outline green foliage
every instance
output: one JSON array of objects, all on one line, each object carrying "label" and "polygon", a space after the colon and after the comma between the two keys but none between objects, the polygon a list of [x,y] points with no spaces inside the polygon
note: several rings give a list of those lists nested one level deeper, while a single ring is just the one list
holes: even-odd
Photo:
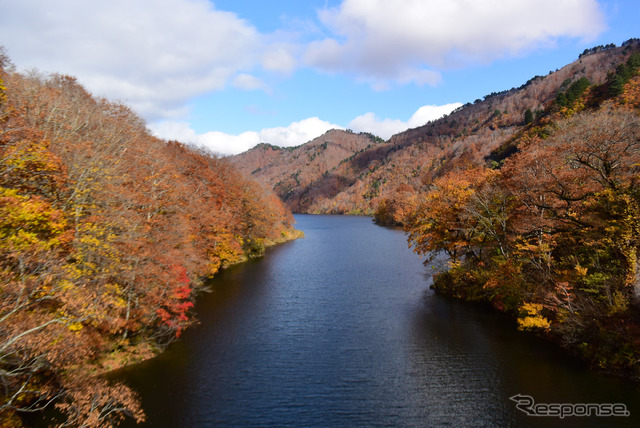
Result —
[{"label": "green foliage", "polygon": [[560,92],[557,96],[555,101],[558,106],[563,107],[571,107],[576,100],[583,94],[590,85],[589,79],[582,77],[570,85],[565,92]]},{"label": "green foliage", "polygon": [[567,97],[565,92],[561,92],[556,96],[555,103],[559,106],[564,107],[568,105]]},{"label": "green foliage", "polygon": [[627,62],[616,67],[615,73],[611,73],[607,78],[608,90],[608,95],[611,97],[615,97],[623,93],[625,84],[637,73],[640,66],[640,53],[636,52],[631,55],[627,61]]},{"label": "green foliage", "polygon": [[524,114],[524,124],[527,125],[531,124],[534,120],[534,115],[531,109],[527,109]]},{"label": "green foliage", "polygon": [[609,87],[608,88],[608,95],[611,97],[615,97],[623,93],[624,89],[624,84],[626,83],[625,79],[622,75],[616,74],[611,76],[608,80]]},{"label": "green foliage", "polygon": [[599,45],[592,48],[585,49],[582,54],[579,55],[579,58],[599,52],[606,50],[612,49],[616,48],[616,45],[612,43],[605,45]]},{"label": "green foliage", "polygon": [[638,52],[633,52],[635,53],[631,54],[626,64],[629,69],[637,71],[639,67],[640,69],[640,53]]},{"label": "green foliage", "polygon": [[368,132],[362,132],[358,135],[362,135],[368,137],[374,144],[378,144],[386,142],[385,141],[385,140],[378,136]]}]

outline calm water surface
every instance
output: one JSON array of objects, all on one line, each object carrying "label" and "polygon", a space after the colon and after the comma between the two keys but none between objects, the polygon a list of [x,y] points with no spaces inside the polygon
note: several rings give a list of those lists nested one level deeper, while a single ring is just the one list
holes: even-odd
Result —
[{"label": "calm water surface", "polygon": [[[368,217],[296,216],[297,226],[307,237],[269,250],[264,258],[228,269],[211,281],[213,292],[202,297],[197,306],[199,325],[189,330],[160,357],[116,374],[140,393],[148,418],[147,427],[263,426],[517,426],[640,426],[640,391],[635,386],[583,370],[552,347],[528,335],[517,332],[510,320],[489,310],[435,295],[429,290],[430,273],[410,250],[401,231],[375,226]],[[508,398],[519,393],[532,396],[538,403],[625,403],[632,415],[627,418],[544,418],[525,416]]]}]

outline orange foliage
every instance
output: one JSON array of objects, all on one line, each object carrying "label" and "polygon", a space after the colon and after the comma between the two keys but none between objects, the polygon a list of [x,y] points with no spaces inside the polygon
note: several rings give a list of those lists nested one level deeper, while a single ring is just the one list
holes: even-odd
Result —
[{"label": "orange foliage", "polygon": [[432,257],[443,251],[451,257],[452,262],[447,270],[436,275],[434,288],[467,299],[488,301],[495,307],[516,316],[521,329],[549,333],[563,344],[581,352],[591,361],[597,360],[600,366],[640,375],[638,339],[627,332],[637,330],[636,311],[640,304],[639,262],[640,239],[640,117],[637,112],[618,100],[600,103],[598,111],[588,110],[565,117],[560,114],[553,117],[554,123],[547,122],[549,134],[544,135],[534,128],[517,140],[519,150],[505,161],[503,167],[490,172],[481,168],[451,171],[432,181],[406,227],[414,251]]},{"label": "orange foliage", "polygon": [[278,199],[238,173],[231,165],[211,154],[178,143],[161,141],[149,134],[143,121],[124,105],[94,98],[70,76],[25,76],[4,71],[0,85],[0,377],[0,413],[11,414],[41,409],[54,401],[75,425],[103,426],[115,423],[128,413],[141,421],[144,416],[132,390],[87,377],[91,366],[98,370],[102,357],[148,340],[161,347],[176,339],[193,322],[191,310],[203,276],[211,276],[226,265],[262,253],[264,246],[277,241],[290,231],[293,219]]},{"label": "orange foliage", "polygon": [[465,209],[470,203],[476,192],[476,184],[486,179],[491,172],[485,169],[469,169],[471,170],[456,171],[434,180],[429,189],[408,222],[406,229],[411,243],[416,253],[426,255],[430,254],[434,255],[440,251],[445,251],[455,261],[464,255],[473,253],[473,244],[475,233],[473,226],[466,220]]}]

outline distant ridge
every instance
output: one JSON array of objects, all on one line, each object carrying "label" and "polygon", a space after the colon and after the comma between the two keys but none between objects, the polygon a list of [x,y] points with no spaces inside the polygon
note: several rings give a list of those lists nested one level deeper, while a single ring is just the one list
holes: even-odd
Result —
[{"label": "distant ridge", "polygon": [[345,131],[333,130],[318,138],[295,148],[282,149],[263,144],[230,159],[243,172],[251,175],[263,184],[274,189],[292,211],[300,213],[373,214],[381,202],[393,197],[399,192],[417,192],[434,177],[443,174],[461,162],[483,163],[498,162],[509,153],[508,142],[526,127],[525,114],[529,111],[533,118],[542,116],[560,93],[582,78],[586,78],[592,85],[602,84],[629,55],[640,48],[640,39],[630,39],[618,47],[612,44],[586,49],[577,60],[545,76],[534,76],[519,87],[492,93],[472,103],[468,103],[443,118],[397,134],[385,141],[370,134],[355,134]]},{"label": "distant ridge", "polygon": [[[305,212],[318,211],[313,205],[316,200],[330,198],[336,195],[347,183],[335,173],[342,165],[351,161],[357,155],[374,148],[385,141],[370,134],[364,133],[357,134],[353,132],[333,129],[303,145],[284,148],[262,143],[242,154],[230,157],[231,161],[243,172],[267,187],[273,189],[294,212]],[[324,207],[321,212],[334,212],[328,207]]]}]

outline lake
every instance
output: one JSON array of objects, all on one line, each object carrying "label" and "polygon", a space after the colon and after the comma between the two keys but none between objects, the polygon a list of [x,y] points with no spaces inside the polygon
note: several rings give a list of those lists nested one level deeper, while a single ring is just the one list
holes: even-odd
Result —
[{"label": "lake", "polygon": [[[195,308],[200,324],[190,329],[161,356],[114,374],[139,392],[149,421],[144,425],[156,427],[265,426],[487,426],[539,427],[556,426],[640,426],[640,391],[638,387],[609,376],[588,371],[553,346],[529,334],[518,332],[512,320],[487,308],[439,296],[430,291],[431,272],[407,246],[406,237],[400,230],[376,226],[367,217],[296,215],[297,226],[307,237],[269,249],[265,257],[226,269],[210,281],[212,292],[201,296]],[[533,417],[521,412],[509,398],[518,394],[534,397],[536,403],[622,403],[630,413],[630,417]]]}]

